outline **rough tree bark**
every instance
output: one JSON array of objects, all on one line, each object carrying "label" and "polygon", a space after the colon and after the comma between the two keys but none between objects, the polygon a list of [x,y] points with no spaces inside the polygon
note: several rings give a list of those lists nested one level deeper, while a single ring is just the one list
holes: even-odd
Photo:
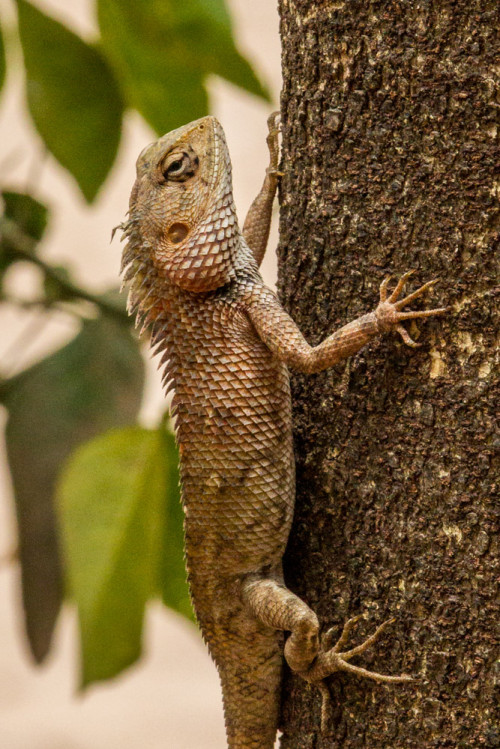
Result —
[{"label": "rough tree bark", "polygon": [[420,679],[412,686],[387,687],[341,674],[328,680],[334,702],[330,736],[320,738],[320,694],[300,679],[288,674],[283,697],[283,749],[358,747],[402,749],[429,747],[499,747],[500,737],[494,722],[495,633],[500,611],[493,598],[497,548],[493,511],[494,481],[492,461],[495,400],[494,385],[494,246],[499,226],[495,165],[498,101],[495,97],[494,70],[498,62],[498,3],[494,0],[393,2],[280,0],[283,53],[283,178],[281,188],[280,292],[282,301],[313,344],[340,325],[374,308],[383,276],[416,268],[414,286],[437,276],[443,280],[426,304],[452,306],[448,317],[410,325],[410,333],[422,343],[421,349],[408,349],[395,334],[373,343],[346,366],[311,377],[293,375],[294,421],[298,484],[296,517],[286,560],[286,582],[317,611],[323,626],[341,625],[348,617],[365,612],[369,619],[359,625],[359,639],[388,617],[397,618],[378,645],[357,663],[387,673],[413,672]]}]

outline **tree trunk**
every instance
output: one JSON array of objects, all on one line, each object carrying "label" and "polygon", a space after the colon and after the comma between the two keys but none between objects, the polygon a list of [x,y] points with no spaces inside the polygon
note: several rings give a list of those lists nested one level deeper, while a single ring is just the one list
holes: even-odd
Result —
[{"label": "tree trunk", "polygon": [[450,305],[449,315],[407,326],[422,348],[410,349],[394,334],[375,341],[345,365],[315,376],[292,375],[297,466],[297,509],[285,565],[287,582],[317,612],[323,627],[340,626],[350,615],[367,614],[352,639],[362,639],[385,619],[396,620],[370,652],[352,662],[389,674],[413,673],[419,680],[409,686],[384,686],[349,675],[334,675],[328,681],[334,704],[329,735],[320,736],[320,692],[288,673],[284,694],[282,749],[352,747],[404,749],[430,747],[499,747],[500,737],[494,725],[494,651],[499,609],[493,598],[497,545],[494,530],[494,479],[492,461],[495,400],[493,382],[494,321],[493,316],[494,245],[499,224],[494,167],[497,106],[494,88],[494,68],[498,61],[496,0],[389,2],[280,0],[283,47],[283,163],[279,289],[282,302],[313,344],[346,322],[376,307],[379,284],[386,275],[416,269],[413,287],[438,276],[443,280],[425,305]]}]

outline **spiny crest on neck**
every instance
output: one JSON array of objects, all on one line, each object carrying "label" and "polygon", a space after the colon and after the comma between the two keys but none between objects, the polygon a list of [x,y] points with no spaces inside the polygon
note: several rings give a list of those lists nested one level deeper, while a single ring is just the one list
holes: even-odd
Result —
[{"label": "spiny crest on neck", "polygon": [[123,276],[121,291],[127,284],[129,288],[127,310],[130,316],[136,314],[136,327],[141,326],[140,335],[144,332],[145,328],[155,322],[159,315],[158,303],[165,294],[165,280],[160,277],[156,268],[151,259],[151,248],[147,242],[142,241],[139,226],[139,218],[133,216],[119,226],[123,231],[122,239],[127,239],[127,243],[123,251],[120,272]]},{"label": "spiny crest on neck", "polygon": [[[154,264],[151,260],[151,248],[142,241],[139,228],[140,218],[132,216],[118,227],[123,231],[122,239],[128,239],[123,252],[120,273],[123,274],[122,287],[129,284],[129,291],[127,307],[128,313],[136,316],[135,327],[141,326],[139,335],[143,334],[146,329],[150,327],[151,335],[150,344],[154,351],[155,356],[163,352],[157,368],[163,367],[168,359],[169,327],[168,313],[166,307],[162,302],[165,296],[165,279],[160,276]],[[167,368],[164,373],[162,381],[167,393],[173,385],[171,368]]]}]

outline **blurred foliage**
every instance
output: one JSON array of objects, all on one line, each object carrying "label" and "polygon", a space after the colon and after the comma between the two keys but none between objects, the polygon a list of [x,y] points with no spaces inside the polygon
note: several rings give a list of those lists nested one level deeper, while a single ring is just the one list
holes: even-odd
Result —
[{"label": "blurred foliage", "polygon": [[[161,586],[160,571],[164,557],[175,567],[183,563],[182,546],[171,546],[169,529],[164,533],[170,506],[179,504],[178,491],[169,491],[173,480],[177,486],[178,480],[173,439],[162,427],[157,430],[130,427],[107,432],[77,450],[61,476],[58,492],[65,554],[71,593],[78,607],[81,627],[81,643],[83,656],[81,682],[83,687],[94,681],[110,678],[135,661],[140,653],[142,628],[145,605]],[[171,599],[189,601],[185,575],[181,581],[168,577],[167,585],[172,591]]]},{"label": "blurred foliage", "polygon": [[98,16],[103,46],[122,86],[127,102],[140,112],[157,133],[164,133],[188,121],[196,119],[207,113],[207,94],[204,83],[208,74],[216,74],[261,97],[268,98],[268,94],[247,61],[237,50],[233,41],[230,19],[223,0],[153,0],[149,2],[124,2],[120,0],[98,0]]},{"label": "blurred foliage", "polygon": [[89,203],[94,200],[114,162],[119,144],[123,111],[128,108],[137,109],[159,135],[208,113],[208,97],[205,85],[208,75],[216,74],[257,96],[269,99],[269,94],[246,59],[238,51],[233,40],[231,21],[223,0],[153,0],[149,2],[130,0],[96,0],[100,37],[96,43],[90,44],[25,0],[17,0],[19,33],[25,62],[27,102],[35,127],[51,153],[75,178],[84,197]]},{"label": "blurred foliage", "polygon": [[[40,240],[47,226],[48,214],[48,208],[29,195],[4,190],[1,194],[3,205],[3,217],[10,220],[30,239],[35,243]],[[0,236],[0,285],[2,284],[5,272],[11,264],[19,260],[16,245],[4,231]]]},{"label": "blurred foliage", "polygon": [[[114,676],[139,658],[145,605],[154,596],[187,618],[193,620],[183,561],[182,512],[179,495],[176,441],[164,420],[157,429],[146,430],[136,424],[143,392],[144,370],[138,340],[116,289],[99,295],[76,283],[69,268],[48,263],[39,251],[52,212],[33,195],[4,188],[1,193],[0,240],[0,303],[37,310],[42,321],[57,313],[71,314],[80,320],[80,330],[68,344],[28,369],[0,380],[0,400],[7,410],[6,443],[15,496],[26,631],[33,658],[40,663],[47,655],[65,589],[79,609],[82,686]],[[148,3],[129,0],[95,0],[100,37],[90,42],[25,0],[16,0],[18,20],[17,34],[24,58],[27,106],[36,131],[53,157],[73,176],[86,202],[94,201],[116,159],[125,109],[136,109],[159,134],[208,113],[207,77],[216,74],[266,100],[269,94],[234,43],[231,22],[224,0],[153,0]],[[9,293],[9,271],[16,263],[30,263],[40,270],[39,298],[15,299]],[[3,21],[0,36],[0,89],[15,51],[16,32]],[[8,39],[6,56],[2,39]]]},{"label": "blurred foliage", "polygon": [[6,66],[4,45],[3,40],[3,36],[2,31],[0,26],[0,90],[2,89],[5,79]]},{"label": "blurred foliage", "polygon": [[[97,48],[86,43],[62,25],[49,17],[24,0],[18,0],[18,20],[26,73],[26,93],[30,113],[37,130],[53,155],[75,178],[86,200],[92,202],[115,160],[120,138],[123,105],[118,85],[105,59]],[[97,158],[88,158],[95,149]]]},{"label": "blurred foliage", "polygon": [[7,452],[15,494],[19,534],[19,552],[23,581],[23,598],[27,628],[36,661],[42,661],[48,651],[53,627],[59,611],[63,589],[57,528],[53,502],[56,481],[61,467],[75,448],[93,436],[113,427],[134,422],[140,406],[144,377],[144,364],[135,340],[128,327],[102,314],[97,319],[84,321],[81,331],[69,344],[9,381],[4,388],[3,401],[9,411],[6,429]]}]

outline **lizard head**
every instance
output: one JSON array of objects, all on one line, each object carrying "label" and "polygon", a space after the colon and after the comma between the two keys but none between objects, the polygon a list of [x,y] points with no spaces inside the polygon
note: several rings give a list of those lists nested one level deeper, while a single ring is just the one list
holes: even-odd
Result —
[{"label": "lizard head", "polygon": [[239,235],[232,194],[231,167],[228,149],[222,127],[214,117],[207,116],[166,134],[143,150],[137,161],[137,177],[130,198],[129,215],[131,219],[122,226],[129,240],[124,252],[123,267],[128,267],[124,281],[131,280],[132,305],[144,307],[142,301],[154,291],[161,295],[161,284],[170,283],[192,292],[207,292],[226,284],[234,277],[234,267]]}]

